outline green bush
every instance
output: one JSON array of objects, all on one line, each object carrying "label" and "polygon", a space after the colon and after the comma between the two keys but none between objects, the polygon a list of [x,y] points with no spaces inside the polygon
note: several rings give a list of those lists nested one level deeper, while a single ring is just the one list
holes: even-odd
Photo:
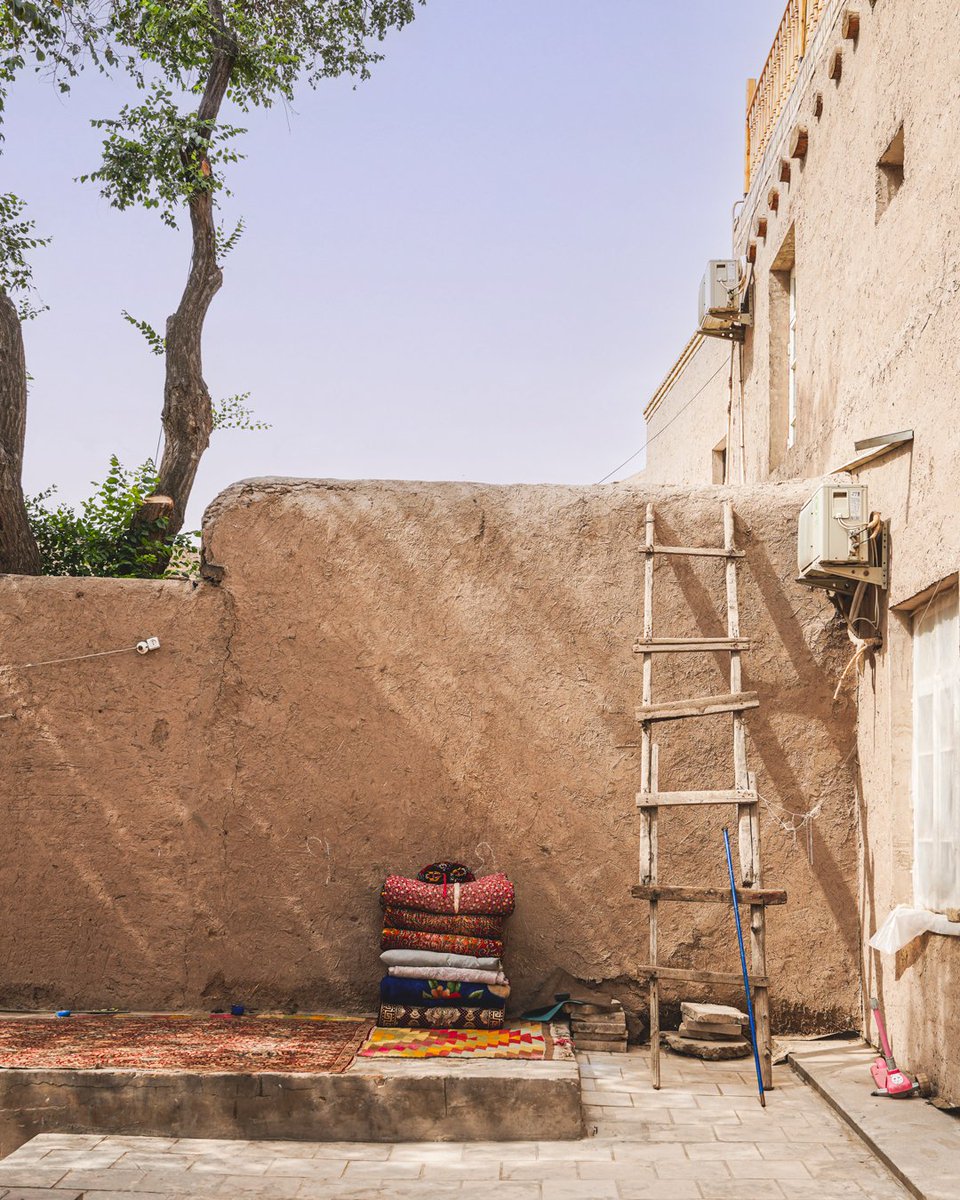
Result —
[{"label": "green bush", "polygon": [[163,574],[187,577],[196,574],[196,534],[179,534],[172,538],[165,537],[166,517],[131,531],[131,523],[146,497],[155,492],[157,485],[156,469],[151,459],[131,472],[123,467],[116,456],[111,456],[107,478],[101,483],[93,482],[94,493],[82,503],[78,512],[64,503],[53,507],[49,503],[57,490],[53,486],[26,501],[29,521],[40,550],[43,575],[88,576],[121,578],[156,577]]}]

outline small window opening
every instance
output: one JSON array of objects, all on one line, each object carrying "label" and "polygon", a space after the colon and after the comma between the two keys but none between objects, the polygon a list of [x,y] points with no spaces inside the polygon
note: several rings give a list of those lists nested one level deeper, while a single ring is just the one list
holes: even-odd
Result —
[{"label": "small window opening", "polygon": [[796,444],[797,426],[797,304],[796,267],[791,267],[789,276],[788,365],[788,405],[787,448],[791,448]]},{"label": "small window opening", "polygon": [[712,482],[715,484],[724,484],[727,480],[727,447],[726,438],[712,450]]},{"label": "small window opening", "polygon": [[877,202],[876,219],[879,221],[904,183],[905,141],[903,124],[899,129],[877,164]]},{"label": "small window opening", "polygon": [[798,297],[798,279],[795,230],[792,226],[773,260],[769,275],[769,422],[768,471],[776,471],[787,452],[798,444],[798,425],[803,399],[798,376],[800,323]]}]

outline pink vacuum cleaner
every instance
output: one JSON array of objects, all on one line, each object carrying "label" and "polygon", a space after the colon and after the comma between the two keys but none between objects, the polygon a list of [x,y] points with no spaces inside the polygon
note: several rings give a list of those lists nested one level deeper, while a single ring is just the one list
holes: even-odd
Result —
[{"label": "pink vacuum cleaner", "polygon": [[894,1098],[905,1098],[917,1095],[926,1096],[930,1094],[929,1084],[924,1076],[918,1075],[914,1081],[897,1067],[888,1038],[877,998],[871,998],[870,1002],[877,1028],[883,1053],[877,1056],[870,1068],[876,1088],[870,1095]]}]

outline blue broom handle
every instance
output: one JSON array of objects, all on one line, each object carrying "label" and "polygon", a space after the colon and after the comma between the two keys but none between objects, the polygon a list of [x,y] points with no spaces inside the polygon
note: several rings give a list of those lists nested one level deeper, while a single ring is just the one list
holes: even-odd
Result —
[{"label": "blue broom handle", "polygon": [[735,920],[751,1035],[751,1040],[761,1104],[764,1104],[764,1090],[757,1042],[756,1029],[750,986],[745,954],[743,936],[736,891],[736,883],[728,830],[724,828],[723,833],[731,890],[731,896]]}]

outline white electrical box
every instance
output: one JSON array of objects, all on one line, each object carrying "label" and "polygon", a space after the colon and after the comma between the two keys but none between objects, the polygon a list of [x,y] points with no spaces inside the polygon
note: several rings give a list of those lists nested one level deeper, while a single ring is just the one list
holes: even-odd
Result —
[{"label": "white electrical box", "polygon": [[799,581],[839,591],[849,590],[850,583],[865,582],[886,586],[886,530],[872,528],[867,486],[853,485],[823,485],[805,505],[800,512],[798,535],[798,559]]},{"label": "white electrical box", "polygon": [[700,285],[698,329],[702,335],[731,337],[738,336],[734,331],[748,322],[747,315],[742,312],[740,266],[736,259],[710,260]]}]

